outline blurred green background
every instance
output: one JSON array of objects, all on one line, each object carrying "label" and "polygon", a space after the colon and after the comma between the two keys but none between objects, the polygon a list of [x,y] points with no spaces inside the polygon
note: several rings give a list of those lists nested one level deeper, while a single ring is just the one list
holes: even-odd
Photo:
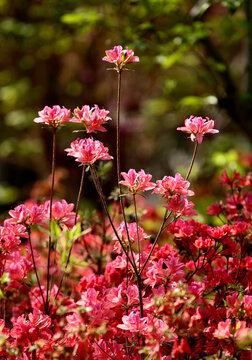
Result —
[{"label": "blurred green background", "polygon": [[[193,149],[193,144],[184,133],[176,131],[176,127],[182,126],[185,118],[194,115],[215,119],[219,135],[209,135],[200,147],[195,167],[191,179],[198,194],[198,209],[203,209],[220,195],[216,179],[223,170],[239,170],[244,174],[251,165],[252,105],[252,2],[248,0],[199,1],[183,0],[84,0],[0,0],[0,30],[1,54],[0,61],[0,115],[1,119],[0,146],[0,205],[3,211],[25,199],[32,193],[33,197],[47,196],[48,190],[46,181],[50,173],[51,135],[48,129],[32,122],[44,105],[58,105],[73,109],[78,106],[96,104],[109,110],[113,121],[109,123],[108,132],[97,136],[110,148],[110,153],[114,155],[115,118],[116,106],[116,72],[106,70],[111,65],[101,60],[107,50],[118,44],[131,47],[140,58],[140,63],[130,65],[131,71],[123,72],[122,97],[122,170],[143,168],[153,174],[155,179],[180,171],[185,175]],[[71,132],[79,127],[72,124],[62,129],[58,134],[57,155],[58,179],[57,192],[71,201],[75,201],[80,171],[72,159],[66,158],[64,150],[78,135]],[[90,183],[87,187],[87,193],[93,191]]]}]

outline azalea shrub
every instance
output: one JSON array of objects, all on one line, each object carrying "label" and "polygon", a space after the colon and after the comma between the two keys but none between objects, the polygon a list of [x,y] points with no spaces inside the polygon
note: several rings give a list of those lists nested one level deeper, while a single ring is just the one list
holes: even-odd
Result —
[{"label": "azalea shrub", "polygon": [[[139,62],[133,51],[116,46],[107,52],[103,60],[112,64],[118,79],[116,152],[115,163],[117,178],[117,191],[108,198],[104,195],[102,183],[97,167],[100,161],[114,160],[109,150],[101,141],[95,139],[96,131],[106,132],[106,122],[112,121],[107,110],[85,105],[72,111],[56,105],[51,108],[46,106],[34,121],[47,126],[52,135],[52,156],[51,195],[45,202],[32,198],[10,210],[9,214],[0,227],[0,264],[1,269],[0,308],[0,359],[87,359],[91,360],[114,359],[118,360],[223,359],[252,359],[252,305],[251,282],[252,269],[251,250],[251,216],[252,212],[251,173],[243,177],[237,172],[231,175],[224,172],[221,181],[226,191],[226,198],[210,206],[207,211],[208,215],[218,218],[220,225],[214,227],[192,219],[198,214],[192,201],[195,192],[190,189],[189,177],[198,151],[206,135],[218,133],[213,120],[192,115],[177,130],[188,133],[195,146],[185,179],[179,172],[175,176],[167,175],[154,181],[148,171],[131,169],[121,172],[120,155],[120,96],[122,76],[130,63]],[[80,188],[75,205],[64,199],[57,199],[54,194],[56,157],[55,150],[58,130],[69,122],[77,123],[88,135],[73,141],[65,151],[81,169]],[[98,198],[103,205],[103,212],[85,212],[80,206],[81,199],[85,194],[85,177],[91,175]],[[163,215],[141,195],[147,192],[158,200],[163,210]],[[159,230],[147,226],[149,220],[159,225]]]}]

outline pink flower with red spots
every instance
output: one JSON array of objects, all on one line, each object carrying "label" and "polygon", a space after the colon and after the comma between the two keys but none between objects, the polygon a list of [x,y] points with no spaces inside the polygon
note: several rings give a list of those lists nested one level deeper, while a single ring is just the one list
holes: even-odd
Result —
[{"label": "pink flower with red spots", "polygon": [[114,46],[114,48],[106,51],[106,56],[101,60],[111,63],[115,64],[115,69],[118,71],[122,70],[124,66],[128,63],[137,62],[139,62],[139,57],[135,56],[133,50],[131,50],[126,46],[126,50],[123,50],[122,46],[118,45],[120,46]]},{"label": "pink flower with red spots", "polygon": [[219,130],[215,129],[213,129],[215,125],[215,124],[214,120],[209,120],[209,118],[203,119],[202,117],[198,117],[190,116],[190,118],[186,119],[185,122],[185,126],[183,127],[179,127],[176,129],[191,134],[191,137],[190,135],[192,141],[196,141],[200,144],[202,143],[203,137],[206,134],[215,134],[219,132]]},{"label": "pink flower with red spots", "polygon": [[139,170],[141,171],[137,172],[133,169],[129,169],[128,173],[124,172],[121,173],[124,179],[124,180],[119,183],[129,188],[130,191],[135,194],[138,191],[147,191],[153,189],[156,185],[155,183],[151,182],[150,181],[152,177],[152,175],[148,174],[146,174],[144,170]]},{"label": "pink flower with red spots", "polygon": [[39,117],[35,118],[33,122],[39,123],[43,123],[51,126],[55,129],[57,129],[62,123],[69,122],[71,115],[71,111],[62,106],[62,108],[58,105],[56,105],[51,108],[47,106],[45,106],[43,110],[38,112],[39,116]]},{"label": "pink flower with red spots", "polygon": [[108,121],[112,119],[106,115],[110,114],[108,113],[110,112],[104,109],[99,109],[98,105],[94,105],[94,107],[90,109],[90,108],[87,104],[80,109],[78,108],[74,109],[74,113],[75,117],[70,120],[70,122],[81,123],[86,127],[87,133],[91,133],[97,131],[105,132],[107,131],[102,125],[106,123]]},{"label": "pink flower with red spots", "polygon": [[79,139],[77,139],[71,143],[71,147],[64,150],[68,153],[68,156],[72,156],[76,158],[75,162],[76,161],[85,164],[93,164],[95,161],[100,160],[109,160],[114,158],[108,154],[108,148],[104,146],[101,142],[97,140],[93,140],[92,136],[91,138]]},{"label": "pink flower with red spots", "polygon": [[156,184],[156,188],[153,191],[153,193],[163,194],[167,197],[175,195],[192,196],[194,195],[194,192],[188,189],[190,185],[190,181],[184,180],[182,176],[178,173],[176,173],[174,178],[170,176],[166,176],[161,180],[157,180]]}]

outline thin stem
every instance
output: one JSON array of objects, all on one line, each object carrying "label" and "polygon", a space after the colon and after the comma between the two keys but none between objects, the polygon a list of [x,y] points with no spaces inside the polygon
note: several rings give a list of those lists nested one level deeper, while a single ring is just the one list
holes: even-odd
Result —
[{"label": "thin stem", "polygon": [[27,228],[28,236],[29,243],[32,257],[33,265],[36,277],[40,292],[43,302],[44,307],[44,311],[46,311],[46,304],[43,294],[40,282],[37,271],[34,255],[33,249],[31,241],[31,233],[30,228]]},{"label": "thin stem", "polygon": [[171,211],[168,216],[168,212],[167,208],[161,225],[158,234],[156,236],[155,240],[152,246],[150,253],[149,253],[147,258],[139,274],[141,277],[141,275],[149,260],[154,250],[155,246],[157,242],[158,241],[163,229],[166,222],[170,217],[172,213]]},{"label": "thin stem", "polygon": [[[128,257],[126,260],[126,291],[128,290],[129,282],[128,266],[129,264]],[[129,345],[127,335],[125,338],[125,344],[126,350],[128,357],[130,354],[129,349]],[[125,310],[127,317],[128,315],[128,301],[127,301],[128,299],[126,295],[125,299],[126,297],[125,303],[126,301],[126,312]]]},{"label": "thin stem", "polygon": [[90,167],[90,169],[93,181],[104,208],[106,214],[117,239],[119,242],[124,252],[136,274],[137,274],[137,270],[135,266],[133,261],[129,256],[117,232],[113,223],[110,215],[108,209],[104,195],[100,184],[99,179],[96,172],[95,168],[92,164]]},{"label": "thin stem", "polygon": [[[82,194],[85,176],[85,171],[86,167],[87,166],[83,165],[81,178],[79,190],[77,199],[76,203],[75,216],[74,225],[76,225],[77,221],[78,214],[80,202],[81,194]],[[61,288],[66,272],[70,259],[71,253],[73,246],[73,242],[71,246],[72,247],[70,247],[66,262],[64,271],[63,271],[59,284],[57,292],[54,298],[54,302],[56,300]],[[51,310],[53,305],[52,303],[49,309],[49,314]]]},{"label": "thin stem", "polygon": [[120,179],[120,171],[121,173],[120,164],[120,114],[121,96],[121,77],[122,71],[120,70],[118,70],[117,75],[118,73],[117,90],[117,118],[116,137],[116,148],[117,166],[117,176],[118,186],[120,187],[119,183]]},{"label": "thin stem", "polygon": [[188,179],[191,173],[192,167],[193,167],[196,156],[197,151],[198,147],[198,143],[196,140],[195,143],[194,150],[191,162],[189,167],[188,172],[186,176],[185,180],[189,180]]},{"label": "thin stem", "polygon": [[[123,201],[122,195],[122,191],[120,181],[121,174],[120,155],[120,117],[121,95],[121,80],[122,70],[118,70],[117,73],[118,75],[117,80],[117,114],[116,135],[116,147],[117,169],[117,179],[120,195],[120,202],[123,218],[125,224],[125,228],[129,245],[131,255],[134,265],[133,270],[137,269],[135,260],[130,240],[126,218]],[[137,276],[137,272],[136,270],[136,274]]]},{"label": "thin stem", "polygon": [[138,222],[137,210],[136,203],[136,196],[137,195],[133,194],[133,200],[135,215],[136,226],[137,232],[137,239],[138,247],[139,263],[139,271],[140,273],[141,266],[140,261],[141,257],[140,248],[140,241],[139,237]]},{"label": "thin stem", "polygon": [[36,350],[35,348],[32,352],[32,360],[36,360]]},{"label": "thin stem", "polygon": [[82,167],[82,172],[80,184],[79,191],[76,204],[75,215],[75,219],[74,223],[76,226],[78,214],[80,203],[81,196],[83,189],[84,181],[85,177],[85,173],[86,167],[84,164]]},{"label": "thin stem", "polygon": [[[137,268],[136,264],[132,247],[131,243],[130,234],[129,236],[128,226],[126,218],[125,211],[124,207],[123,200],[122,196],[120,196],[120,201],[122,213],[125,226],[126,233],[128,241],[130,251],[133,263],[134,263],[134,267],[133,268],[136,274],[137,275],[138,275]],[[121,188],[120,191],[121,193]]]},{"label": "thin stem", "polygon": [[48,312],[49,301],[49,297],[50,277],[50,266],[51,250],[52,246],[51,231],[52,210],[52,205],[54,190],[55,169],[55,164],[56,144],[56,134],[57,128],[53,128],[53,141],[52,162],[52,167],[51,174],[52,178],[51,187],[50,201],[49,210],[49,230],[50,234],[49,235],[48,250],[47,271],[47,276],[46,297],[46,307],[45,311]]},{"label": "thin stem", "polygon": [[[144,316],[143,304],[142,291],[142,282],[141,275],[138,275],[137,278],[137,284],[139,296],[139,300],[140,316],[142,319]],[[141,346],[144,347],[145,343],[144,337],[142,335],[141,337]],[[143,360],[144,360],[145,357],[144,354],[140,354],[140,359]]]},{"label": "thin stem", "polygon": [[116,359],[107,353],[94,339],[95,344],[99,347],[102,352],[107,355],[110,359],[115,360],[116,360]]}]

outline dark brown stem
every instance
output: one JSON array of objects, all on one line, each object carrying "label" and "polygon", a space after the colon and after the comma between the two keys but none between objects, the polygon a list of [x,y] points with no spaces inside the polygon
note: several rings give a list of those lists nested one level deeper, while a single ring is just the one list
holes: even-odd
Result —
[{"label": "dark brown stem", "polygon": [[120,113],[121,95],[121,77],[122,71],[120,70],[118,70],[117,75],[118,73],[117,92],[117,118],[116,137],[116,148],[117,166],[117,176],[118,186],[120,187],[119,183],[120,179],[120,171],[121,173],[120,164]]},{"label": "dark brown stem", "polygon": [[30,228],[27,228],[28,236],[29,243],[32,257],[33,265],[36,277],[40,292],[43,302],[44,308],[45,313],[46,311],[46,304],[43,294],[40,282],[37,271],[34,255],[33,249],[31,241],[31,233]]},{"label": "dark brown stem", "polygon": [[158,241],[163,229],[166,222],[170,217],[172,213],[171,211],[168,216],[168,212],[167,208],[161,225],[158,234],[156,236],[155,240],[152,246],[150,253],[149,253],[147,258],[144,264],[143,265],[141,270],[139,274],[141,277],[141,275],[147,264],[154,250],[156,243],[157,245],[157,241]]},{"label": "dark brown stem", "polygon": [[121,185],[119,184],[121,175],[120,154],[120,115],[121,95],[121,80],[122,70],[118,70],[117,72],[118,76],[117,87],[117,114],[116,135],[116,148],[117,168],[117,179],[120,195],[120,202],[123,218],[125,224],[125,228],[129,245],[130,251],[134,265],[134,266],[133,270],[135,267],[137,269],[130,240],[129,232],[128,231],[128,227],[126,219],[123,201],[122,194]]},{"label": "dark brown stem", "polygon": [[[143,304],[142,293],[142,282],[141,275],[138,275],[137,278],[137,284],[139,296],[139,300],[140,316],[142,319],[144,316]],[[141,341],[141,346],[144,347],[145,343],[144,337],[142,336],[140,337]],[[140,359],[143,360],[144,360],[145,357],[144,354],[140,354]]]},{"label": "dark brown stem", "polygon": [[49,213],[49,236],[48,249],[47,270],[47,276],[46,297],[46,310],[45,308],[46,313],[48,312],[49,302],[49,297],[50,277],[50,266],[51,250],[52,246],[51,231],[52,210],[52,206],[54,190],[55,169],[55,163],[56,143],[56,134],[57,128],[53,128],[53,141],[52,162],[52,168],[51,175],[52,179],[51,184],[51,192],[50,196]]},{"label": "dark brown stem", "polygon": [[[81,179],[80,184],[79,191],[76,203],[75,216],[74,226],[75,224],[76,226],[78,214],[80,202],[80,200],[83,189],[85,175],[85,171],[86,167],[87,166],[83,165]],[[70,247],[66,262],[64,272],[63,270],[59,284],[57,292],[54,298],[54,302],[56,300],[62,286],[62,285],[70,259],[73,243],[72,243],[71,247]],[[52,303],[49,309],[49,315],[52,308]]]},{"label": "dark brown stem", "polygon": [[137,210],[136,203],[136,196],[137,195],[133,194],[133,202],[134,206],[135,218],[136,223],[137,235],[138,250],[139,258],[139,271],[140,273],[141,266],[140,261],[141,257],[140,248],[140,241],[139,237],[138,222]]},{"label": "dark brown stem", "polygon": [[115,360],[116,360],[116,359],[107,353],[98,343],[94,340],[95,343],[104,354],[106,354],[106,357],[107,355],[110,359]]},{"label": "dark brown stem", "polygon": [[191,162],[189,167],[188,172],[186,176],[185,180],[188,180],[189,176],[190,176],[193,165],[195,160],[198,147],[198,143],[196,140],[195,143],[194,150]]},{"label": "dark brown stem", "polygon": [[108,209],[104,195],[100,184],[99,179],[96,172],[95,168],[92,164],[90,167],[90,168],[93,181],[104,208],[106,214],[117,239],[119,242],[122,248],[132,267],[136,274],[137,274],[137,269],[135,266],[133,261],[129,256],[117,232],[113,223],[110,215]]},{"label": "dark brown stem", "polygon": [[80,184],[79,191],[76,204],[75,213],[75,219],[74,223],[76,226],[78,214],[80,203],[81,196],[83,189],[84,181],[85,177],[85,173],[86,167],[85,165],[82,165],[82,172]]},{"label": "dark brown stem", "polygon": [[32,352],[32,360],[36,360],[36,350],[35,348]]},{"label": "dark brown stem", "polygon": [[[131,242],[130,236],[129,234],[127,221],[126,217],[125,212],[123,201],[123,199],[121,195],[120,197],[120,201],[122,213],[125,226],[126,233],[128,242],[131,255],[134,266],[133,268],[134,272],[135,270],[136,276],[138,275],[137,268],[136,264],[132,247]],[[120,194],[121,192],[121,187],[120,189]]]}]

